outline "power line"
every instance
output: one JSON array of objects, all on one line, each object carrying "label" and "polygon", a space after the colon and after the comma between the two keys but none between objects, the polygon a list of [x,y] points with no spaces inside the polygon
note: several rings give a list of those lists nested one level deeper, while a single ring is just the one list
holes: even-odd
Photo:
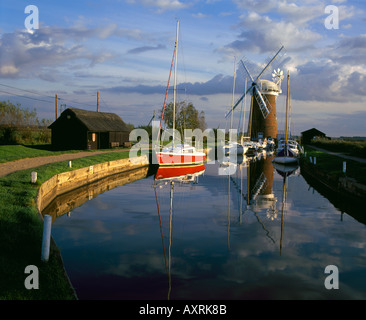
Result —
[{"label": "power line", "polygon": [[53,103],[53,102],[48,101],[32,97],[30,97],[18,94],[13,93],[6,91],[0,90],[0,92],[8,94],[17,96],[33,100],[40,101],[42,102]]},{"label": "power line", "polygon": [[86,106],[90,107],[92,105],[88,104],[79,102],[70,100],[68,99],[62,98],[58,98],[58,100],[63,101],[69,102],[72,103]]},{"label": "power line", "polygon": [[[22,91],[41,96],[42,97],[54,99],[55,97],[53,96],[43,95],[37,92],[36,92],[29,90],[18,88],[16,87],[3,84],[0,84],[0,85],[5,87]],[[49,101],[36,98],[27,96],[12,92],[1,90],[0,91],[0,92],[8,94],[25,98],[37,101],[45,102],[49,103],[53,103],[55,101]],[[86,106],[90,107],[90,104],[79,102],[76,101],[63,98],[58,98],[59,101],[65,101],[70,103],[79,105]]]},{"label": "power line", "polygon": [[16,87],[3,84],[0,84],[2,86],[18,90],[30,93],[44,97],[53,98],[54,98],[54,97],[41,94],[40,93],[28,90],[19,88]]}]

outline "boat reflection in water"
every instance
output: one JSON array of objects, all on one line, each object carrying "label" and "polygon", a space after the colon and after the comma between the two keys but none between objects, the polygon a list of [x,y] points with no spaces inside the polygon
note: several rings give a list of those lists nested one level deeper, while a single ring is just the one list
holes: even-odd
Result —
[{"label": "boat reflection in water", "polygon": [[[223,161],[221,165],[225,167],[228,177],[228,246],[230,249],[230,204],[231,192],[230,187],[232,183],[240,195],[240,203],[239,208],[240,216],[240,225],[243,221],[243,215],[253,214],[265,232],[267,238],[275,245],[276,241],[272,235],[271,231],[266,222],[260,217],[259,213],[265,211],[265,216],[268,220],[272,221],[277,219],[279,210],[277,204],[278,200],[273,191],[274,170],[283,177],[282,186],[281,221],[280,246],[280,255],[282,254],[283,230],[286,205],[286,197],[287,181],[289,176],[294,175],[299,167],[298,163],[284,165],[276,163],[272,161],[274,156],[273,152],[262,152],[253,157],[238,158],[237,163],[227,161]],[[246,177],[247,186],[244,186],[243,179],[244,168],[247,172]],[[238,170],[236,178],[232,173],[235,173],[234,169]],[[240,175],[240,182],[238,176],[238,175]]]},{"label": "boat reflection in water", "polygon": [[[203,175],[205,168],[204,163],[199,165],[174,166],[166,167],[159,167],[155,175],[154,184],[154,188],[158,212],[164,257],[165,266],[168,278],[168,292],[167,299],[170,300],[171,288],[171,263],[172,233],[173,206],[173,202],[174,186],[177,184],[182,185],[186,185],[197,184],[199,176]],[[170,188],[170,203],[169,226],[169,236],[168,257],[168,261],[167,258],[164,240],[164,236],[161,215],[158,197],[157,192],[157,188],[162,188],[166,187]]]},{"label": "boat reflection in water", "polygon": [[294,174],[299,167],[298,163],[289,164],[285,164],[273,163],[273,165],[275,168],[278,174],[280,174],[283,178],[282,199],[281,221],[281,228],[280,249],[280,254],[282,253],[283,231],[284,224],[284,220],[286,201],[286,193],[287,181],[288,177]]}]

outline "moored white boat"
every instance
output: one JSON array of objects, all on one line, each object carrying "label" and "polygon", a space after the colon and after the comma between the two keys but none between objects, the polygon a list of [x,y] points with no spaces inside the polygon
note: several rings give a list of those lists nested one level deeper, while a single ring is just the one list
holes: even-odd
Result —
[{"label": "moored white boat", "polygon": [[281,164],[290,164],[297,163],[298,161],[298,154],[294,152],[290,149],[288,145],[285,146],[285,147],[278,151],[274,159],[273,158],[273,162]]},{"label": "moored white boat", "polygon": [[237,142],[233,142],[225,145],[224,146],[224,153],[225,155],[232,154],[244,155],[247,151],[248,150],[248,146],[245,146]]},{"label": "moored white boat", "polygon": [[[290,150],[296,154],[299,154],[300,150],[299,148],[299,144],[294,140],[287,140],[287,144]],[[278,143],[278,149],[280,150],[284,148],[285,146],[285,140],[283,140],[281,139]]]},{"label": "moored white boat", "polygon": [[159,165],[165,166],[170,165],[184,165],[201,164],[205,162],[206,158],[206,154],[203,152],[197,151],[196,148],[187,144],[178,144],[180,145],[169,146],[164,148],[160,151],[156,152],[156,154]]}]

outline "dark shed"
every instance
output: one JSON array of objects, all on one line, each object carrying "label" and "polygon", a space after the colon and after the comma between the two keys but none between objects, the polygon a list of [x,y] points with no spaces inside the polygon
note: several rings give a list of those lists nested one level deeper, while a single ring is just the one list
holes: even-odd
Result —
[{"label": "dark shed", "polygon": [[128,127],[118,115],[112,113],[98,112],[85,110],[74,108],[67,108],[49,127],[52,132],[52,144],[55,149],[104,149],[114,147],[123,146],[125,142],[129,142],[129,135],[130,131]]},{"label": "dark shed", "polygon": [[325,138],[326,136],[326,134],[320,131],[315,128],[313,128],[306,131],[302,132],[301,133],[301,144],[307,144],[311,143],[311,140],[317,137],[320,137]]}]

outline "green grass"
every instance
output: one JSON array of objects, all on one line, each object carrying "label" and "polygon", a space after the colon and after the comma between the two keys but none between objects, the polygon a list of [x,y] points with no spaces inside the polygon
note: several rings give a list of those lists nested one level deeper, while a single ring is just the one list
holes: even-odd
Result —
[{"label": "green grass", "polygon": [[0,163],[17,160],[19,159],[36,157],[43,156],[57,155],[65,153],[71,153],[80,152],[80,150],[62,151],[53,151],[47,148],[37,148],[29,147],[21,145],[0,145]]},{"label": "green grass", "polygon": [[[37,157],[44,156],[48,156],[59,155],[67,153],[89,152],[100,151],[110,151],[111,149],[86,150],[76,150],[56,151],[52,150],[51,145],[35,146],[13,145],[0,145],[0,163],[12,161],[20,159]],[[122,151],[122,148],[117,149]]]},{"label": "green grass", "polygon": [[[0,178],[0,248],[1,252],[0,259],[0,300],[41,300],[48,299],[63,300],[74,299],[73,292],[65,276],[56,245],[51,247],[50,258],[47,263],[41,261],[41,251],[43,224],[36,207],[35,200],[39,186],[55,174],[105,162],[129,157],[129,152],[112,152],[73,160],[73,169],[69,168],[67,162],[59,162],[46,165],[37,168],[38,178],[36,186],[30,183],[30,174],[34,169],[23,170]],[[36,265],[39,269],[39,289],[27,290],[23,284],[28,275],[24,271],[28,265]]]},{"label": "green grass", "polygon": [[[359,183],[366,184],[366,164],[351,160],[342,158],[338,156],[328,154],[324,152],[318,151],[314,149],[309,146],[305,146],[305,151],[307,154],[306,158],[303,160],[309,162],[310,156],[313,160],[316,156],[316,167],[320,170],[337,178],[345,176],[356,179]],[[343,162],[346,161],[346,173],[343,173]]]}]

